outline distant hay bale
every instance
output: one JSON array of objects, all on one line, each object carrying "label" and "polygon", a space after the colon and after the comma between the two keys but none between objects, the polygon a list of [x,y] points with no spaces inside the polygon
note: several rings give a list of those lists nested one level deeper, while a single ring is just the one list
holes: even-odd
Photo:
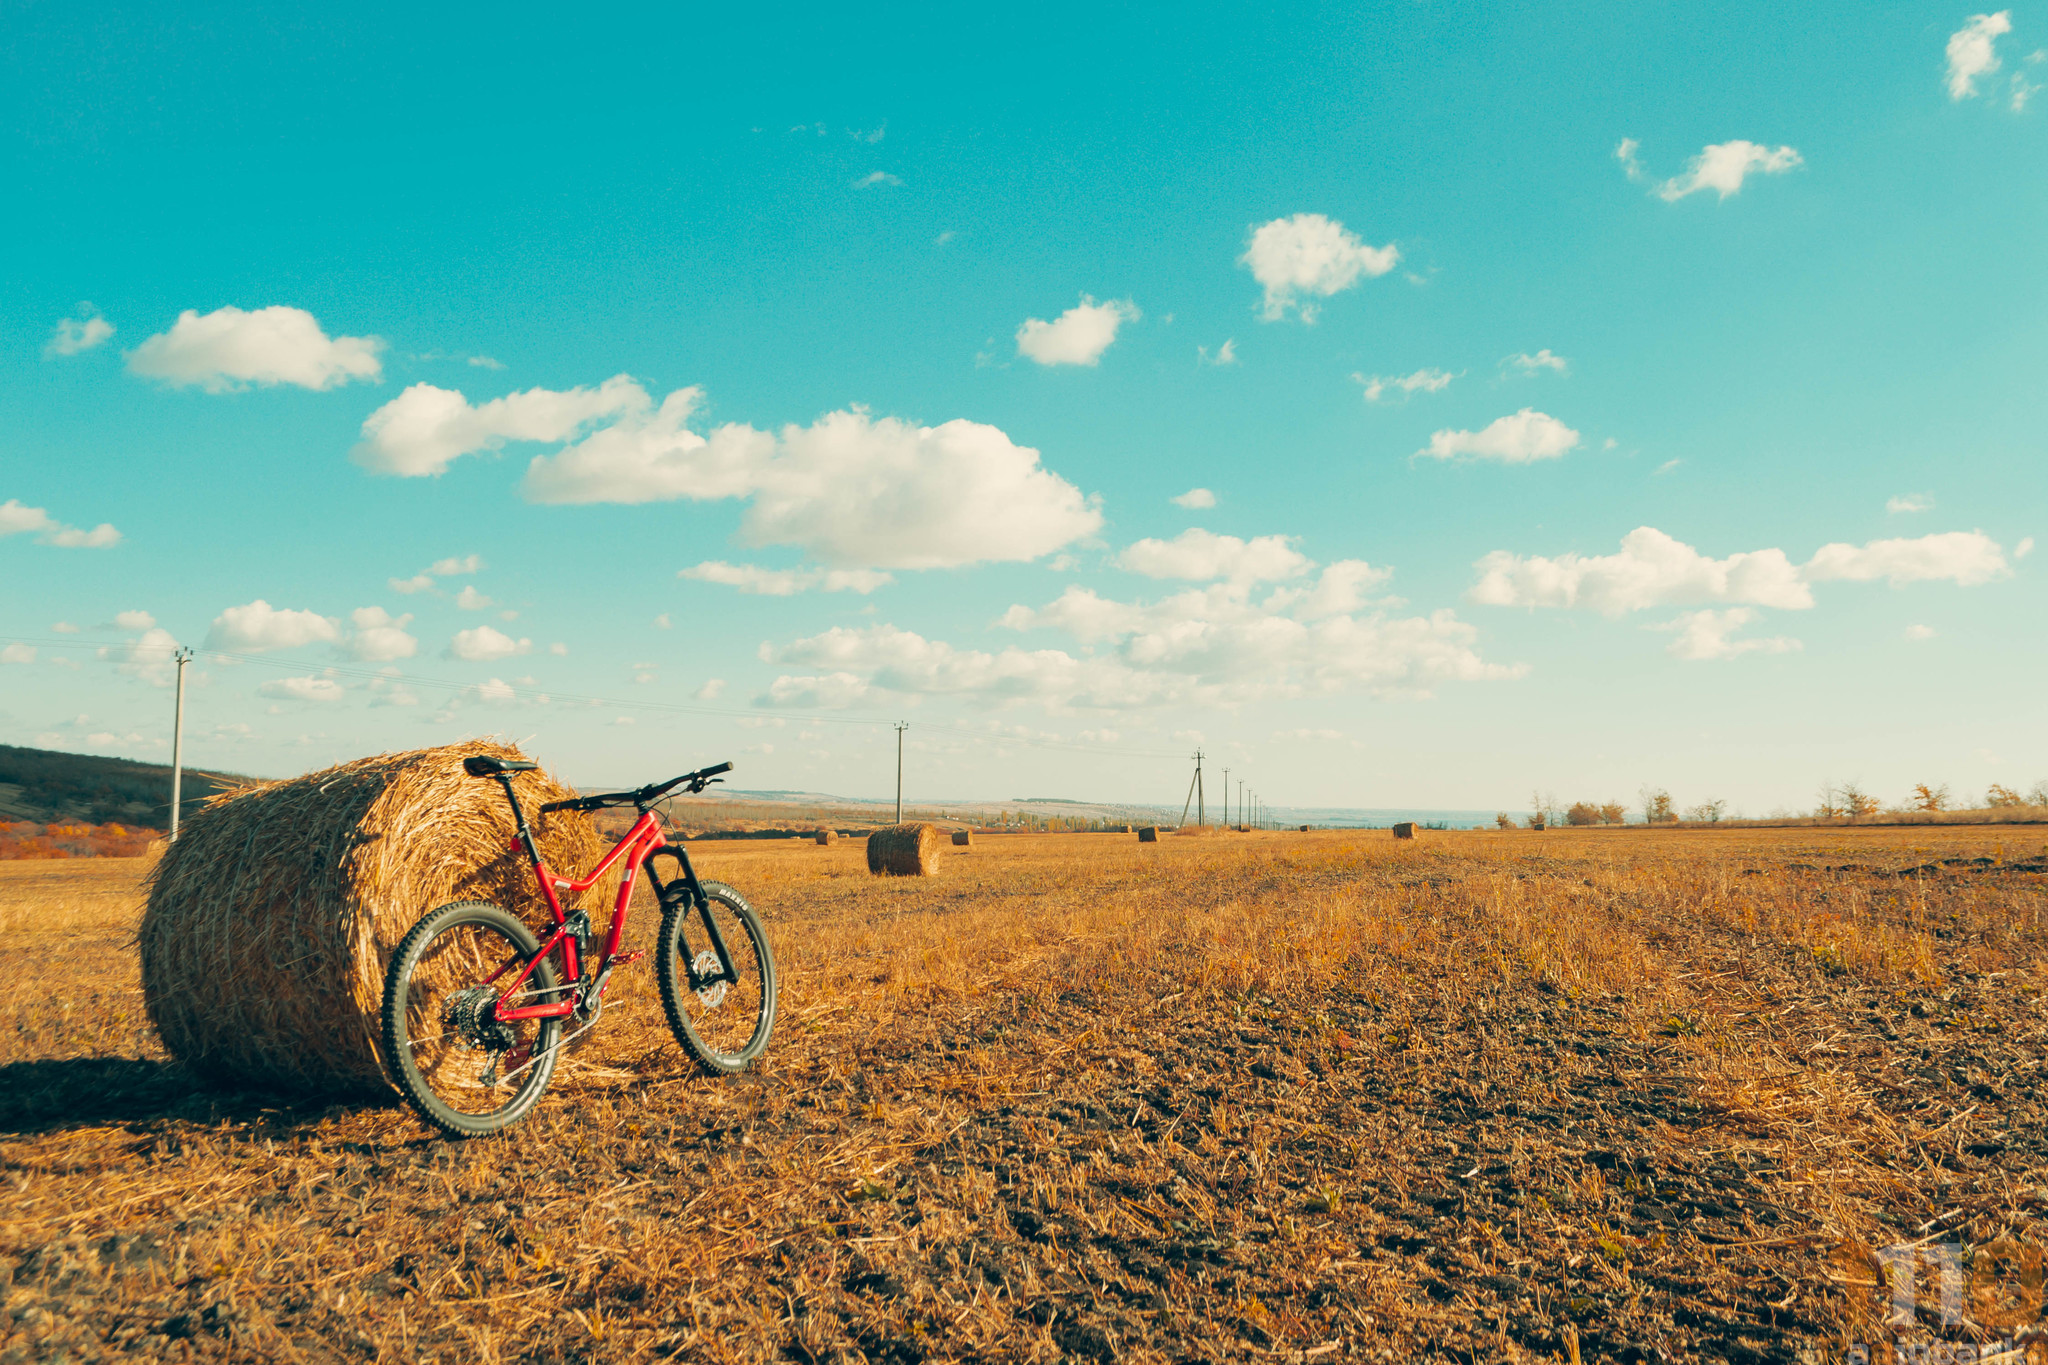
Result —
[{"label": "distant hay bale", "polygon": [[[400,938],[426,913],[450,901],[491,901],[538,925],[547,913],[524,854],[511,851],[514,824],[498,782],[468,777],[460,760],[476,754],[522,759],[518,749],[490,741],[473,742],[362,759],[301,777],[225,792],[191,815],[152,871],[138,945],[146,1010],[170,1053],[200,1075],[226,1085],[332,1095],[388,1093],[378,1048],[385,968]],[[538,805],[576,793],[541,771],[512,777],[549,867],[578,874],[593,864],[603,848],[587,816],[565,812],[536,816]]]},{"label": "distant hay bale", "polygon": [[1307,824],[1303,824],[1299,826],[1299,832],[1310,832],[1311,826]]},{"label": "distant hay bale", "polygon": [[968,829],[962,829],[951,832],[951,843],[955,846],[965,847],[972,845],[972,831]]},{"label": "distant hay bale", "polygon": [[837,839],[837,833],[831,829],[819,829],[815,835],[815,842],[820,845],[828,845],[834,843]]},{"label": "distant hay bale", "polygon": [[1136,832],[1140,843],[1157,843],[1159,836],[1159,830],[1155,826],[1139,827]]},{"label": "distant hay bale", "polygon": [[876,875],[913,876],[931,876],[936,874],[943,833],[932,823],[910,822],[876,830],[867,839],[866,852],[869,871]]},{"label": "distant hay bale", "polygon": [[1411,822],[1400,822],[1392,826],[1393,837],[1397,839],[1415,839],[1415,825]]}]

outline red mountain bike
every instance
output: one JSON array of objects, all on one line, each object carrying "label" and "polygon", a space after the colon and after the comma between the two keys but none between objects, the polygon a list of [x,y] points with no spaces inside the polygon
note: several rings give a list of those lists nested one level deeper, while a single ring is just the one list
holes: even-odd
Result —
[{"label": "red mountain bike", "polygon": [[[644,868],[663,911],[655,968],[661,998],[677,1040],[702,1069],[717,1076],[741,1072],[764,1051],[774,1025],[777,994],[774,960],[758,916],[737,890],[718,882],[699,882],[684,846],[670,842],[650,806],[675,788],[699,793],[733,767],[729,762],[632,791],[607,793],[542,805],[541,812],[634,805],[640,817],[582,881],[564,881],[544,865],[509,776],[538,765],[479,756],[463,760],[469,775],[498,780],[512,808],[517,832],[511,848],[526,852],[554,921],[543,941],[513,913],[487,902],[467,901],[442,906],[423,917],[402,940],[387,972],[382,1017],[385,1064],[397,1088],[427,1121],[455,1138],[489,1134],[523,1119],[544,1092],[564,1045],[597,1024],[611,972],[646,955],[620,949],[636,872]],[[620,879],[610,926],[600,944],[585,911],[564,912],[563,898],[580,896],[615,868]],[[656,858],[674,859],[677,874],[665,880],[655,870]]]}]

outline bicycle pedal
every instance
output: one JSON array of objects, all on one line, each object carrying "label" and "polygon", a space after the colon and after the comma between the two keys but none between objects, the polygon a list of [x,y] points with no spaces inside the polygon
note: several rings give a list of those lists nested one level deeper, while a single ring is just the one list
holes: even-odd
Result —
[{"label": "bicycle pedal", "polygon": [[629,965],[645,958],[646,954],[645,950],[632,950],[618,953],[610,961],[613,966]]}]

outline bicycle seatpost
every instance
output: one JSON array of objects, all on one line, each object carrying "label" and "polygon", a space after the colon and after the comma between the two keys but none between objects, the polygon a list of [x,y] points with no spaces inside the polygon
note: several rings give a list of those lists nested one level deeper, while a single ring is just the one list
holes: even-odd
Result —
[{"label": "bicycle seatpost", "polygon": [[538,850],[526,818],[514,792],[508,774],[501,773],[494,775],[503,790],[514,813],[517,836],[522,841],[531,862],[538,868],[540,864]]}]

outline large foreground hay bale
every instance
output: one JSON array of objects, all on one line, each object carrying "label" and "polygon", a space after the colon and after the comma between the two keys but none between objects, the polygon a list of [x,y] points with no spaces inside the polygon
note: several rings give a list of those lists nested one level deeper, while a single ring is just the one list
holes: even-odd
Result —
[{"label": "large foreground hay bale", "polygon": [[936,874],[943,833],[932,823],[910,822],[877,830],[869,836],[866,847],[868,869],[874,875],[931,876]]},{"label": "large foreground hay bale", "polygon": [[[517,749],[488,740],[368,758],[303,776],[224,793],[189,817],[152,872],[139,942],[145,1006],[168,1051],[199,1074],[226,1085],[330,1094],[377,1093],[387,1089],[377,1044],[386,965],[398,942],[423,914],[450,901],[474,899],[497,903],[537,926],[547,913],[523,853],[511,852],[514,824],[498,782],[466,776],[460,760],[479,753],[520,760]],[[535,817],[539,804],[576,794],[541,771],[512,777],[550,867],[566,873],[587,871],[603,848],[587,816],[570,812]]]}]

